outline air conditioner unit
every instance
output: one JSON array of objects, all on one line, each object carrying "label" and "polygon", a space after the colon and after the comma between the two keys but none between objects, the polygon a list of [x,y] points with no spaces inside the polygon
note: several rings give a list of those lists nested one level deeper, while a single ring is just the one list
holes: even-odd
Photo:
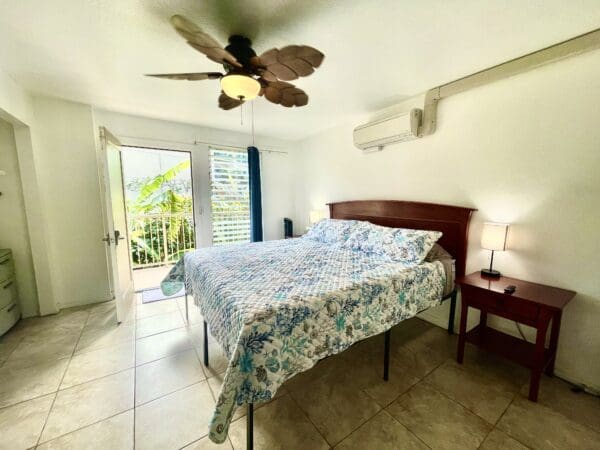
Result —
[{"label": "air conditioner unit", "polygon": [[384,145],[412,140],[418,138],[418,131],[421,124],[422,110],[414,108],[408,113],[394,116],[359,126],[354,129],[354,145],[358,148],[367,151],[375,151],[383,149]]}]

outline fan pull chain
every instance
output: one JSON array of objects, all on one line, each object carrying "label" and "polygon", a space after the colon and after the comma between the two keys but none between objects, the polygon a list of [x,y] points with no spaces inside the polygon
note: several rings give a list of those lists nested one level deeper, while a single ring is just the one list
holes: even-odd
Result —
[{"label": "fan pull chain", "polygon": [[243,126],[243,103],[244,105],[243,101],[240,105],[240,125]]}]

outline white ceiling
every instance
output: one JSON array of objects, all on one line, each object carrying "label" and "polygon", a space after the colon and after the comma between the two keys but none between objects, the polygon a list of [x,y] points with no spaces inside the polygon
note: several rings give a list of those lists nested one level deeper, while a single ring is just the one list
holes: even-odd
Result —
[{"label": "white ceiling", "polygon": [[213,0],[209,1],[193,0],[0,0],[0,67],[31,92],[92,104],[103,109],[240,131],[239,109],[225,112],[217,108],[217,97],[220,91],[217,81],[186,82],[144,78],[142,73],[204,71],[219,70],[219,66],[195,51],[169,26],[168,18],[175,13],[187,15],[224,44],[231,33],[244,33],[253,38],[256,52],[291,44],[307,44],[320,49],[326,56],[324,63],[312,76],[294,82],[309,94],[310,105],[297,109],[287,109],[260,99],[254,102],[257,133],[295,140],[371,111],[383,108],[435,86],[591,30],[600,27],[600,2],[596,0],[362,0]]}]

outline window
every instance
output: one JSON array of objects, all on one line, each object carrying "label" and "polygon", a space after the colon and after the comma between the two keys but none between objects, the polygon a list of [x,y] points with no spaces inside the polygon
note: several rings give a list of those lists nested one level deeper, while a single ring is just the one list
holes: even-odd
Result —
[{"label": "window", "polygon": [[246,152],[210,148],[211,207],[212,213],[213,245],[220,245],[232,243],[250,242],[250,217],[248,160]]}]

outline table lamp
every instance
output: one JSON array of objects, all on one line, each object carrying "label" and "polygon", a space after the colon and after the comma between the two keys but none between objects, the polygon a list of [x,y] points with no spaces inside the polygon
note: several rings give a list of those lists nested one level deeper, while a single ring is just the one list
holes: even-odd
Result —
[{"label": "table lamp", "polygon": [[503,223],[496,223],[486,222],[484,225],[481,238],[481,247],[488,250],[491,250],[491,257],[489,269],[482,269],[481,274],[488,277],[498,278],[502,274],[498,271],[493,269],[493,263],[494,251],[505,251],[509,224]]},{"label": "table lamp", "polygon": [[309,225],[311,226],[315,224],[326,217],[326,215],[325,211],[321,210],[311,210],[309,213]]}]

